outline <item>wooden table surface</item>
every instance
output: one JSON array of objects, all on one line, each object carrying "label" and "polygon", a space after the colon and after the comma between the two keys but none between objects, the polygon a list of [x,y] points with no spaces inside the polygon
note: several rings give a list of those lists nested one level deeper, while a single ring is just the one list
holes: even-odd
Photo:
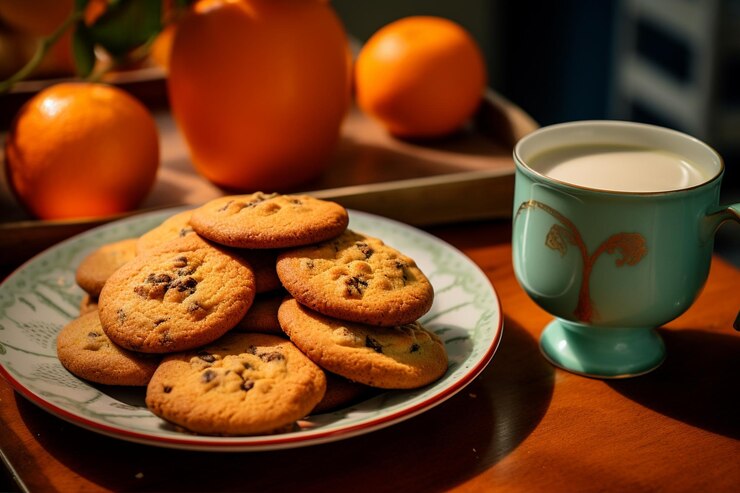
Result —
[{"label": "wooden table surface", "polygon": [[652,374],[632,379],[605,381],[573,375],[550,366],[540,355],[537,339],[549,316],[530,301],[514,279],[511,261],[510,225],[506,220],[494,220],[431,228],[431,232],[462,250],[485,271],[502,301],[504,316],[504,339],[488,367],[469,386],[444,403],[416,417],[375,432],[327,444],[280,451],[237,453],[214,453],[174,450],[130,443],[90,432],[51,416],[16,393],[0,378],[0,450],[25,490],[35,491],[299,491],[303,492],[364,491],[558,492],[599,491],[737,491],[740,486],[740,398],[740,335],[731,328],[740,307],[740,271],[718,258],[714,258],[708,283],[692,309],[660,330],[669,352],[666,362]]}]

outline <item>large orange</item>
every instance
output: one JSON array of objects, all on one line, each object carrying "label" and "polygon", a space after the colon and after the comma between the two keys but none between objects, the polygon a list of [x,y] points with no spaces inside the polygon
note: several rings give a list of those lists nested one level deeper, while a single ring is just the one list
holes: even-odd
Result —
[{"label": "large orange", "polygon": [[349,84],[347,73],[346,36],[340,21],[327,2],[316,0],[209,0],[200,2],[178,22],[170,54],[168,85],[171,108],[187,143],[196,169],[209,180],[227,189],[242,190],[288,190],[316,176],[325,168],[338,140],[342,120],[347,108]]},{"label": "large orange", "polygon": [[486,70],[482,54],[474,39],[460,25],[444,18],[429,16],[412,16],[390,23],[375,33],[362,48],[355,63],[355,93],[358,106],[365,112],[382,123],[392,134],[403,137],[438,137],[453,132],[466,122],[480,103],[486,83]]},{"label": "large orange", "polygon": [[134,209],[148,193],[154,182],[159,164],[159,141],[157,128],[151,115],[141,103],[120,89],[102,84],[86,83],[65,83],[51,86],[35,95],[19,112],[7,135],[5,153],[5,164],[9,182],[19,200],[35,216],[45,219],[104,216]]}]

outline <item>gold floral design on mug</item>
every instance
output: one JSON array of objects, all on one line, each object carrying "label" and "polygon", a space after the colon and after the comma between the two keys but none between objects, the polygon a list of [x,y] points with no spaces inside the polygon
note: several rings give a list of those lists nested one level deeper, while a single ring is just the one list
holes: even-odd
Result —
[{"label": "gold floral design on mug", "polygon": [[622,232],[611,235],[604,241],[590,254],[578,229],[572,221],[550,206],[535,200],[528,200],[520,205],[517,211],[515,220],[523,210],[539,208],[552,216],[559,222],[552,225],[546,236],[545,245],[549,248],[558,251],[562,258],[566,254],[569,244],[575,246],[580,253],[583,264],[583,270],[577,305],[574,314],[579,321],[589,323],[598,319],[598,314],[590,295],[590,278],[593,267],[600,256],[605,252],[611,255],[617,252],[621,255],[614,261],[617,267],[636,265],[648,252],[646,239],[639,233]]}]

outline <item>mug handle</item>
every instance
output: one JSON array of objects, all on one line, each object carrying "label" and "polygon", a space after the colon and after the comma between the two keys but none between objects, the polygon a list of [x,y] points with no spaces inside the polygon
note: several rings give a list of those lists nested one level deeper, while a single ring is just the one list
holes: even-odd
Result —
[{"label": "mug handle", "polygon": [[[740,222],[740,203],[736,203],[728,206],[721,206],[710,213],[706,216],[709,222],[709,227],[707,231],[710,235],[714,235],[717,229],[726,221],[731,220],[735,220],[736,222]],[[737,331],[740,331],[740,311],[738,314],[732,327]]]},{"label": "mug handle", "polygon": [[707,227],[705,230],[708,236],[713,236],[721,225],[728,220],[733,220],[740,223],[740,202],[725,206],[720,206],[708,213],[706,217],[707,221]]}]

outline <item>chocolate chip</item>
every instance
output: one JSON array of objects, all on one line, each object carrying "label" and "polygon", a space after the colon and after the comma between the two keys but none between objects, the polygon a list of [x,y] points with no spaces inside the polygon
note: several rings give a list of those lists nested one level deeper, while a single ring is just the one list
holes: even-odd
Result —
[{"label": "chocolate chip", "polygon": [[92,332],[92,331],[88,333],[88,337],[94,338],[99,337],[100,337],[101,334],[97,332]]},{"label": "chocolate chip", "polygon": [[217,212],[223,212],[227,210],[230,205],[234,202],[234,200],[230,200],[226,202],[221,208],[217,209]]},{"label": "chocolate chip", "polygon": [[348,295],[363,295],[364,289],[368,287],[368,282],[356,276],[352,276],[345,281],[347,287],[346,291]]},{"label": "chocolate chip", "polygon": [[152,284],[169,284],[172,280],[171,276],[165,273],[159,274],[150,273],[147,277],[145,282]]},{"label": "chocolate chip", "polygon": [[122,326],[126,319],[126,313],[123,308],[119,308],[117,311],[117,318],[119,322]]},{"label": "chocolate chip", "polygon": [[373,255],[374,251],[367,243],[359,241],[355,243],[356,247],[362,252],[366,259],[368,259]]},{"label": "chocolate chip", "polygon": [[180,292],[185,292],[194,293],[198,282],[195,278],[189,276],[184,278],[179,278],[173,281],[168,287],[172,289],[176,289]]},{"label": "chocolate chip", "polygon": [[415,343],[413,343],[410,347],[410,353],[412,353],[417,352],[420,348],[419,344]]},{"label": "chocolate chip", "polygon": [[166,385],[164,385],[163,388],[163,392],[168,394],[169,393],[173,390],[172,386]]},{"label": "chocolate chip", "polygon": [[244,208],[254,208],[259,204],[275,197],[279,194],[275,193],[269,194],[260,193],[262,192],[258,192],[254,194],[253,199],[246,203],[243,203],[242,206]]},{"label": "chocolate chip", "polygon": [[154,321],[154,326],[156,327],[160,325],[168,320],[167,318],[159,318]]},{"label": "chocolate chip", "polygon": [[254,387],[254,381],[250,380],[246,380],[242,383],[241,388],[241,390],[246,391],[248,391]]},{"label": "chocolate chip", "polygon": [[365,344],[365,346],[372,349],[376,352],[379,353],[383,353],[382,344],[381,346],[380,342],[368,335],[366,335]]},{"label": "chocolate chip", "polygon": [[179,237],[183,237],[187,235],[188,234],[195,232],[194,231],[192,228],[188,227],[184,228],[181,228],[179,232]]},{"label": "chocolate chip", "polygon": [[174,262],[174,266],[180,268],[180,267],[184,267],[188,265],[188,261],[187,257],[183,256],[176,258]]},{"label": "chocolate chip", "polygon": [[159,299],[163,298],[169,288],[171,277],[166,274],[149,274],[144,284],[140,284],[134,287],[133,292],[144,299]]},{"label": "chocolate chip", "polygon": [[406,268],[408,267],[408,263],[404,261],[397,260],[395,264],[396,268],[401,269],[402,271],[402,278],[404,282],[408,281],[408,277],[407,275]]},{"label": "chocolate chip", "polygon": [[278,352],[271,352],[267,353],[262,353],[258,355],[260,359],[266,362],[269,362],[283,360],[285,359],[284,355]]},{"label": "chocolate chip", "polygon": [[212,364],[215,360],[216,362],[216,357],[212,354],[205,352],[199,352],[197,356],[202,360],[207,362]]},{"label": "chocolate chip", "polygon": [[215,379],[217,376],[216,372],[213,371],[209,369],[207,369],[202,373],[201,378],[201,382],[204,383],[208,383]]}]

